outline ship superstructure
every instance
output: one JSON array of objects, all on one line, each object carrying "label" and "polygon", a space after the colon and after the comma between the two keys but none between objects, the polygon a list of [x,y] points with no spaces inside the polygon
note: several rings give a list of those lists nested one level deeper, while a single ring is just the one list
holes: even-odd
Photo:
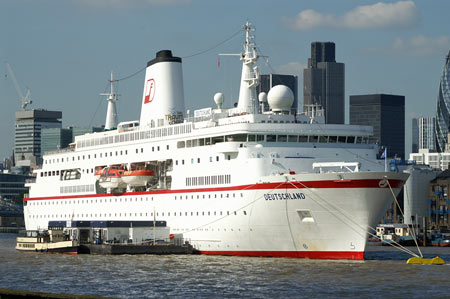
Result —
[{"label": "ship superstructure", "polygon": [[[157,220],[166,221],[171,233],[187,238],[196,249],[205,254],[218,254],[363,259],[368,230],[375,225],[393,199],[392,193],[397,194],[407,178],[406,174],[384,172],[384,166],[376,161],[377,145],[368,143],[373,128],[367,126],[333,125],[323,124],[321,114],[313,108],[310,114],[294,114],[290,112],[293,99],[292,91],[286,86],[277,85],[266,94],[256,95],[255,88],[258,84],[258,70],[254,66],[258,57],[250,32],[252,27],[248,22],[245,27],[246,37],[244,51],[241,55],[243,66],[239,102],[236,108],[223,108],[223,95],[219,93],[214,96],[216,106],[195,111],[194,117],[185,117],[181,59],[173,56],[170,50],[162,50],[147,64],[140,120],[119,123],[117,129],[78,136],[70,148],[45,154],[43,167],[35,171],[36,181],[30,184],[30,193],[24,208],[27,230],[45,229],[50,221],[94,221]],[[272,111],[264,111],[263,103],[267,99]]]}]

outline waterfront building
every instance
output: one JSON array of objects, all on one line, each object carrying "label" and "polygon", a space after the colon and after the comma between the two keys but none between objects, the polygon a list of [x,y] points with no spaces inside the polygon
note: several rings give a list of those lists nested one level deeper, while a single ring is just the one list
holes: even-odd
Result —
[{"label": "waterfront building", "polygon": [[380,153],[387,147],[387,158],[397,157],[403,160],[405,156],[405,97],[400,95],[378,94],[370,94],[368,95],[358,95],[350,96],[350,124],[355,125],[369,125],[373,127],[374,133],[370,141],[377,143],[380,147]]},{"label": "waterfront building", "polygon": [[418,122],[418,118],[413,118],[412,121],[412,145],[411,152],[414,153],[418,153],[419,147],[419,133]]},{"label": "waterfront building", "polygon": [[335,44],[332,42],[313,42],[311,45],[311,58],[308,59],[308,68],[304,69],[304,84],[303,88],[304,102],[304,112],[313,105],[320,105],[324,111],[325,122],[332,124],[344,124],[345,120],[345,67],[344,63],[338,63],[335,59]]},{"label": "waterfront building", "polygon": [[27,193],[28,189],[25,185],[26,180],[32,178],[27,175],[10,173],[2,172],[0,175],[0,197],[4,200],[8,199],[9,200],[18,200],[25,193]]},{"label": "waterfront building", "polygon": [[417,224],[420,228],[423,224],[423,220],[427,215],[427,203],[429,195],[429,187],[430,181],[434,179],[441,172],[432,169],[428,166],[424,165],[410,165],[404,172],[409,173],[410,175],[404,187],[404,199],[403,203],[404,219],[404,224]]},{"label": "waterfront building", "polygon": [[72,133],[72,141],[70,142],[74,142],[75,141],[75,137],[78,136],[84,135],[89,133],[100,132],[104,131],[104,127],[69,127]]},{"label": "waterfront building", "polygon": [[[260,76],[260,84],[258,87],[258,93],[263,92],[268,93],[271,88],[277,85],[284,85],[289,87],[292,91],[294,95],[294,101],[291,108],[291,113],[296,113],[298,109],[298,76],[291,75],[277,74],[264,74]],[[267,111],[269,110],[269,106],[268,102],[264,102],[264,110]]]},{"label": "waterfront building", "polygon": [[427,149],[433,152],[436,150],[435,135],[435,117],[421,117],[418,119],[419,141],[419,149]]},{"label": "waterfront building", "polygon": [[410,153],[409,160],[414,161],[419,165],[429,165],[432,169],[439,170],[443,171],[444,170],[450,169],[450,152],[431,152],[427,149],[419,149],[419,153]]},{"label": "waterfront building", "polygon": [[439,88],[438,93],[437,105],[436,122],[436,150],[439,152],[443,152],[448,141],[448,137],[450,122],[450,58],[450,50],[446,58],[444,67],[441,75]]},{"label": "waterfront building", "polygon": [[72,140],[72,130],[69,128],[46,128],[42,129],[41,136],[41,150],[42,154],[51,151],[62,149],[68,147]]},{"label": "waterfront building", "polygon": [[450,170],[446,170],[441,173],[434,179],[430,182],[429,191],[429,199],[427,202],[428,226],[430,229],[443,230],[450,230],[450,201],[448,197],[448,193],[450,189]]},{"label": "waterfront building", "polygon": [[16,165],[31,166],[33,167],[40,164],[42,155],[41,148],[41,130],[45,128],[61,128],[61,124],[62,112],[58,111],[51,111],[39,109],[33,109],[31,110],[26,110],[16,111],[15,116],[15,128],[14,151],[14,157]]}]

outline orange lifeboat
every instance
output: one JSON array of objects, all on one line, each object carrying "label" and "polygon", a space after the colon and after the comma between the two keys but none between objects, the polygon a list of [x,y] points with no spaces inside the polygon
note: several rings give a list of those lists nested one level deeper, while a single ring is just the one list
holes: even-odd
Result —
[{"label": "orange lifeboat", "polygon": [[98,180],[101,187],[106,188],[115,188],[122,187],[125,185],[122,179],[122,176],[124,172],[124,170],[117,166],[113,166],[109,167],[105,167],[102,169],[97,171],[95,175],[96,175],[97,179]]},{"label": "orange lifeboat", "polygon": [[124,171],[121,177],[123,182],[130,186],[136,187],[139,186],[145,186],[151,181],[154,176],[154,172],[151,170],[131,170],[127,171]]}]

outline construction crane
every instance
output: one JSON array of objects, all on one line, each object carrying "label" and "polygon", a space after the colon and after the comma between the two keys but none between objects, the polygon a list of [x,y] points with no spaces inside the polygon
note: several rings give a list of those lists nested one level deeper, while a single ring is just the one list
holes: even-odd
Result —
[{"label": "construction crane", "polygon": [[27,105],[32,104],[31,95],[30,89],[28,87],[27,90],[26,95],[24,96],[20,87],[17,81],[14,73],[10,65],[6,60],[5,63],[5,64],[8,71],[12,80],[16,90],[20,98],[21,102],[21,107],[24,111],[26,109]]}]

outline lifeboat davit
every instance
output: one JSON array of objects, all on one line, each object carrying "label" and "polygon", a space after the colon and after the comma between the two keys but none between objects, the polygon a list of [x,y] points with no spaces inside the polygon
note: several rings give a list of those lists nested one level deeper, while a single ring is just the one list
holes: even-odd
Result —
[{"label": "lifeboat davit", "polygon": [[151,170],[131,170],[129,171],[124,171],[122,175],[122,181],[128,185],[134,187],[142,186],[146,186],[153,178],[155,173]]},{"label": "lifeboat davit", "polygon": [[124,187],[125,183],[123,182],[122,177],[124,170],[119,167],[113,167],[105,167],[102,169],[96,172],[96,176],[99,183],[101,187],[106,188],[113,188]]}]

